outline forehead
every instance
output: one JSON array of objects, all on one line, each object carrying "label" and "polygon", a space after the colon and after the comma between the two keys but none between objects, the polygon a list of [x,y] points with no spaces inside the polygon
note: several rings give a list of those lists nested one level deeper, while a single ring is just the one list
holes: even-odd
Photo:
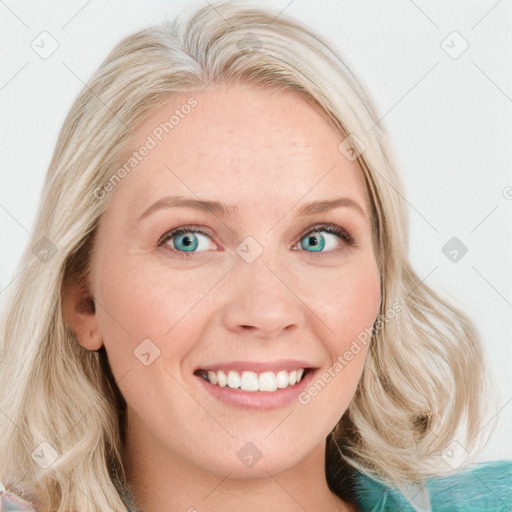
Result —
[{"label": "forehead", "polygon": [[242,210],[246,207],[261,205],[262,201],[272,208],[295,204],[303,198],[308,201],[340,194],[351,195],[368,211],[368,198],[362,172],[357,161],[349,161],[338,147],[343,138],[328,122],[317,107],[294,91],[257,87],[212,85],[202,91],[181,92],[172,96],[168,102],[150,114],[134,132],[125,161],[135,152],[139,153],[138,160],[128,179],[124,180],[116,191],[114,199],[130,199],[134,211],[139,212],[149,202],[167,194],[183,194],[221,200]]}]

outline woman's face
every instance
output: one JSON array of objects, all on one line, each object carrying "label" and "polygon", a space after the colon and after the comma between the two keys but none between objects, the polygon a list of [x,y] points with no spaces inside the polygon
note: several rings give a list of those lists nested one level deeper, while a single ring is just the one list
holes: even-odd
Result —
[{"label": "woman's face", "polygon": [[[205,91],[179,94],[144,121],[134,134],[128,173],[115,188],[111,202],[99,225],[91,273],[91,288],[96,304],[95,322],[103,340],[115,378],[128,406],[129,444],[156,464],[174,460],[223,475],[258,477],[294,466],[324,447],[325,439],[347,408],[360,378],[368,347],[362,340],[377,318],[380,295],[379,276],[372,244],[370,205],[361,169],[338,149],[342,137],[332,129],[318,111],[295,92],[255,88],[209,86]],[[296,369],[303,379],[292,386]],[[201,201],[216,202],[208,209]],[[186,226],[180,234],[171,231]]]}]

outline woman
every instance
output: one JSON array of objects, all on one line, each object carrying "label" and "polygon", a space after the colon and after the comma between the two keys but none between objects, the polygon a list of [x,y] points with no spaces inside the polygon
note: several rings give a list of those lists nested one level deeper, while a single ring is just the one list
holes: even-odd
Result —
[{"label": "woman", "polygon": [[22,262],[23,273],[4,313],[0,477],[6,489],[4,500],[29,502],[40,511],[209,510],[446,510],[461,507],[461,496],[476,511],[508,506],[512,469],[508,462],[489,464],[452,476],[480,439],[485,398],[482,350],[478,335],[467,317],[420,281],[407,261],[407,222],[400,181],[376,113],[362,88],[340,60],[318,36],[285,17],[228,4],[199,10],[187,23],[152,28],[134,34],[117,45],[75,101],[61,131],[48,173],[34,235]]}]

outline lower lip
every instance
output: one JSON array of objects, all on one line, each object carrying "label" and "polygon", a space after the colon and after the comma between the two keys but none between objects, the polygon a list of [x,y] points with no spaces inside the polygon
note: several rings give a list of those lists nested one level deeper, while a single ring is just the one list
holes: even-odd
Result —
[{"label": "lower lip", "polygon": [[270,410],[280,408],[290,404],[298,400],[298,395],[304,391],[309,385],[316,371],[311,368],[298,384],[274,391],[270,392],[266,391],[244,391],[240,389],[233,389],[227,386],[221,387],[210,383],[200,376],[196,376],[205,390],[217,399],[227,404],[241,408],[256,410]]}]

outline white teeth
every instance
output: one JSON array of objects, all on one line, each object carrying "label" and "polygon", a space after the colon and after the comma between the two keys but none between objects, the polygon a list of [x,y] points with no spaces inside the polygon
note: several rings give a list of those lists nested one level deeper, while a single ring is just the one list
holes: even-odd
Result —
[{"label": "white teeth", "polygon": [[304,373],[304,369],[299,369],[289,372],[282,370],[276,373],[269,371],[258,374],[252,371],[245,371],[241,373],[232,370],[228,372],[220,371],[204,371],[200,374],[212,384],[222,387],[228,386],[229,388],[252,392],[257,391],[261,391],[272,392],[278,389],[284,389],[301,381]]},{"label": "white teeth", "polygon": [[227,378],[224,372],[222,371],[218,371],[217,373],[216,371],[217,377],[217,384],[221,387],[225,387],[227,384]]},{"label": "white teeth", "polygon": [[237,372],[233,371],[229,371],[227,379],[227,385],[231,388],[240,388],[241,380],[240,376]]},{"label": "white teeth", "polygon": [[288,387],[289,383],[288,374],[287,372],[283,370],[284,371],[279,371],[276,376],[276,382],[277,388],[282,389]]},{"label": "white teeth", "polygon": [[277,389],[276,380],[275,376],[273,372],[264,372],[259,375],[259,391],[274,391]]},{"label": "white teeth", "polygon": [[255,372],[247,371],[243,371],[241,379],[241,384],[240,388],[245,391],[258,391],[259,387],[259,382],[257,374]]}]

